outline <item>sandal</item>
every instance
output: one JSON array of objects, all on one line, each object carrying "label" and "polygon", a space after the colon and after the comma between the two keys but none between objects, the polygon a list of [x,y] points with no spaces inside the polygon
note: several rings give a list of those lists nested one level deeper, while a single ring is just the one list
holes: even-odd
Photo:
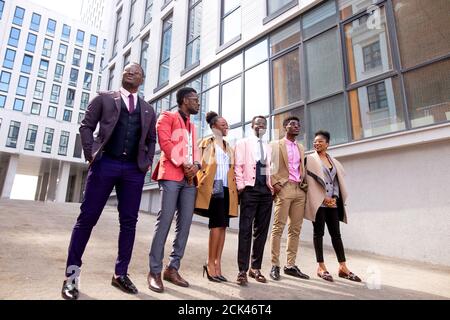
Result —
[{"label": "sandal", "polygon": [[358,277],[358,276],[351,272],[349,272],[349,274],[344,273],[343,271],[339,271],[339,277],[352,281],[359,282],[363,281]]},{"label": "sandal", "polygon": [[253,271],[251,270],[249,271],[249,275],[252,279],[253,278],[258,282],[262,283],[266,283],[266,278],[262,275],[260,270]]},{"label": "sandal", "polygon": [[326,271],[321,273],[319,272],[317,273],[318,277],[319,277],[327,281],[332,282],[334,281],[332,276],[331,275],[328,271]]}]

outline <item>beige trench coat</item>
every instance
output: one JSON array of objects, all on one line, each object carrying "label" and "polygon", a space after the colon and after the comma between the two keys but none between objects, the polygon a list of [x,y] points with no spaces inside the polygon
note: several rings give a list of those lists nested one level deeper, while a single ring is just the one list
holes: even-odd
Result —
[{"label": "beige trench coat", "polygon": [[[326,196],[325,180],[322,168],[322,162],[317,152],[315,152],[306,157],[307,161],[306,165],[308,189],[305,212],[305,218],[312,221],[315,221],[316,214],[319,208],[322,204]],[[331,161],[336,168],[340,192],[340,195],[338,201],[338,208],[340,221],[347,223],[346,201],[348,196],[344,178],[345,176],[345,172],[341,163],[334,158],[330,156]]]},{"label": "beige trench coat", "polygon": [[[201,155],[202,169],[197,174],[198,184],[195,208],[207,210],[209,208],[217,166],[215,156],[215,141],[214,137],[210,137],[201,141],[199,147]],[[228,171],[228,176],[229,206],[229,216],[234,217],[238,217],[238,195],[234,170],[234,151],[226,141],[226,151],[230,159],[230,168]]]}]

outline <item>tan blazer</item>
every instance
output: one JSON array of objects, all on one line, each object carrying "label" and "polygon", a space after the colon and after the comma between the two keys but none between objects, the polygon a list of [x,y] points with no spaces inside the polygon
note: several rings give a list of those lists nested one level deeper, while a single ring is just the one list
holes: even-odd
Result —
[{"label": "tan blazer", "polygon": [[[315,152],[306,157],[307,162],[306,164],[308,189],[305,212],[305,218],[312,221],[315,221],[316,214],[323,202],[326,196],[326,189],[324,176],[322,168],[322,162],[317,152]],[[338,207],[340,221],[347,223],[346,202],[348,195],[344,180],[345,172],[340,162],[334,158],[330,156],[331,161],[336,168],[340,193],[339,198],[337,203]]]},{"label": "tan blazer", "polygon": [[[212,194],[213,186],[217,168],[215,156],[215,137],[210,137],[201,141],[199,147],[202,164],[202,170],[198,171],[197,176],[198,182],[195,208],[208,210]],[[226,151],[230,159],[230,167],[228,171],[228,175],[229,206],[229,215],[232,217],[238,217],[238,196],[234,168],[234,151],[226,141]]]},{"label": "tan blazer", "polygon": [[[287,149],[285,139],[282,139],[271,143],[272,155],[271,177],[271,181],[272,187],[279,182],[282,186],[289,181],[289,169]],[[301,177],[302,183],[304,181],[306,174],[304,164],[304,157],[305,159],[304,151],[304,147],[296,141],[300,156],[301,170]]]}]

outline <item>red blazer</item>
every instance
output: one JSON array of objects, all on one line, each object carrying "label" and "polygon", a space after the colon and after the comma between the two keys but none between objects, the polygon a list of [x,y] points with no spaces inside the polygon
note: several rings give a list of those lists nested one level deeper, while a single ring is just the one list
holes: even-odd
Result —
[{"label": "red blazer", "polygon": [[194,161],[200,162],[200,155],[198,147],[196,143],[197,139],[195,125],[188,119],[186,124],[178,111],[171,112],[165,111],[160,116],[157,122],[156,127],[159,142],[161,149],[161,157],[152,175],[152,179],[157,181],[161,180],[182,181],[184,178],[183,164],[193,162],[189,159],[188,144],[188,133],[187,128],[190,128],[192,140],[192,150]]}]

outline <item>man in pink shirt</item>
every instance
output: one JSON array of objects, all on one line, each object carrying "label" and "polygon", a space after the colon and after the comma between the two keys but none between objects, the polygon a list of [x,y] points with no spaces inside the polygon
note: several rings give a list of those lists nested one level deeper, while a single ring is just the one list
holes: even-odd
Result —
[{"label": "man in pink shirt", "polygon": [[284,120],[283,125],[286,131],[286,136],[282,139],[272,143],[272,164],[271,181],[275,195],[275,202],[274,219],[271,237],[271,252],[272,268],[270,273],[270,277],[275,280],[280,280],[280,247],[281,237],[289,217],[288,229],[287,252],[287,263],[284,269],[284,273],[293,276],[304,279],[310,279],[307,275],[301,272],[295,263],[299,244],[299,238],[305,210],[306,195],[303,182],[305,178],[304,157],[304,147],[295,140],[300,132],[300,120],[296,117],[290,117]]}]

